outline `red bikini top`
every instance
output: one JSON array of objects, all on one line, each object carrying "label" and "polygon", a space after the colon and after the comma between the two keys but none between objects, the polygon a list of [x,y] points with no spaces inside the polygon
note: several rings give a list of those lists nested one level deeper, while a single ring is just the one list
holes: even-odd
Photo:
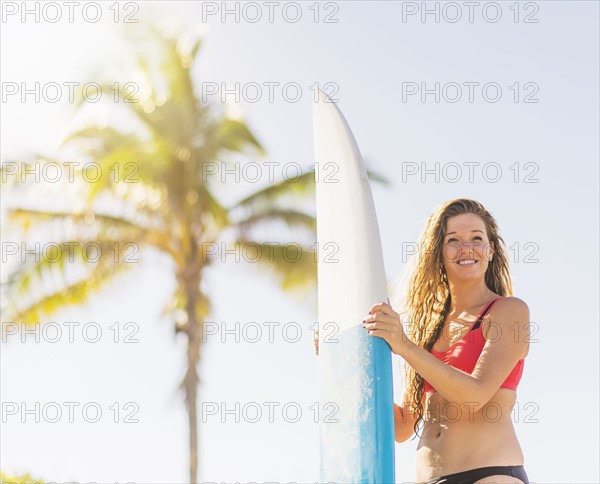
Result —
[{"label": "red bikini top", "polygon": [[[491,302],[482,312],[467,334],[456,343],[451,346],[445,351],[439,352],[432,349],[430,353],[450,366],[471,374],[480,355],[485,344],[485,340],[482,333],[481,323],[492,305],[503,296],[500,296]],[[516,389],[523,373],[524,359],[520,359],[506,379],[499,388]],[[436,392],[435,388],[426,381],[424,383],[424,392],[427,394]]]}]

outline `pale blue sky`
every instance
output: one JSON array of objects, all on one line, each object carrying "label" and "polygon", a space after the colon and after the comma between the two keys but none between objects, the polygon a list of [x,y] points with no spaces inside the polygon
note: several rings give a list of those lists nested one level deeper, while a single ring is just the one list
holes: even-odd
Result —
[{"label": "pale blue sky", "polygon": [[[526,361],[517,399],[520,417],[514,425],[525,456],[525,466],[532,482],[598,482],[598,128],[598,2],[536,2],[535,23],[513,22],[512,2],[501,2],[502,17],[497,23],[486,22],[476,10],[474,22],[420,21],[415,16],[402,23],[402,2],[337,2],[336,23],[314,23],[309,3],[302,3],[302,19],[293,25],[276,13],[274,22],[220,21],[216,16],[203,25],[200,2],[140,2],[137,17],[155,16],[184,23],[190,30],[208,32],[194,75],[198,82],[297,82],[304,92],[298,103],[285,102],[278,90],[274,101],[242,102],[244,117],[266,147],[269,161],[296,162],[305,168],[313,163],[311,85],[332,82],[338,87],[337,98],[369,166],[391,179],[392,187],[373,186],[388,278],[395,280],[404,274],[403,244],[415,241],[427,216],[440,202],[460,196],[479,200],[495,215],[510,251],[515,295],[526,301],[539,331]],[[2,430],[1,468],[7,472],[28,471],[47,480],[90,482],[185,482],[187,476],[186,415],[176,387],[183,371],[182,340],[174,338],[169,320],[159,314],[173,288],[169,261],[155,254],[142,255],[143,267],[83,307],[66,310],[51,321],[97,321],[105,330],[101,342],[20,343],[17,339],[2,345],[1,394],[2,402],[98,402],[105,413],[99,422],[20,423],[16,416],[7,417]],[[309,328],[317,318],[314,300],[299,305],[247,266],[231,261],[208,269],[205,284],[213,298],[214,320],[228,322],[297,322],[304,330],[299,343],[287,343],[278,332],[275,342],[237,343],[210,339],[202,351],[200,401],[225,402],[230,409],[237,402],[298,402],[304,414],[298,423],[286,423],[278,412],[273,424],[265,417],[257,423],[222,423],[214,416],[200,427],[200,481],[316,481],[318,477],[318,430],[309,407],[318,400],[318,368]],[[108,79],[130,82],[125,45],[105,3],[102,20],[92,25],[81,20],[37,23],[9,17],[2,24],[2,82],[81,82]],[[51,152],[81,118],[74,118],[68,103],[24,102],[12,95],[2,106],[2,160],[18,159],[33,151]],[[419,102],[416,95],[402,103],[402,83],[499,83],[503,93],[498,103],[487,103],[476,89],[474,102]],[[397,482],[413,480],[416,439],[396,446]],[[453,161],[464,170],[461,180],[451,183],[452,170],[439,180],[402,175],[413,167],[449,166]],[[112,343],[109,326],[116,321],[139,323],[138,344]],[[137,403],[139,424],[114,423],[110,407],[116,401],[125,415],[125,402]],[[494,184],[476,167],[473,182],[468,180],[467,163],[498,163],[503,173]],[[117,125],[121,122],[111,103],[89,107],[89,115]],[[513,102],[511,86],[519,82],[521,96],[532,92],[527,83],[536,83],[538,103]],[[259,186],[231,183],[221,198],[228,203]],[[395,393],[401,392],[400,359],[395,357]],[[538,183],[524,183],[524,176],[532,172]],[[534,11],[520,3],[520,16]],[[521,170],[515,183],[515,165]]]}]

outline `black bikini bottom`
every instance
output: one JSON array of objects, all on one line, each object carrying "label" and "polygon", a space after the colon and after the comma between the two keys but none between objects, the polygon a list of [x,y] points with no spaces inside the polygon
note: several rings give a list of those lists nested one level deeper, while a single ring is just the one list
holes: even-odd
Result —
[{"label": "black bikini bottom", "polygon": [[493,466],[483,467],[437,477],[436,477],[419,484],[472,484],[481,478],[498,475],[509,476],[515,477],[521,480],[526,484],[528,484],[529,480],[524,468],[521,464],[517,466]]}]

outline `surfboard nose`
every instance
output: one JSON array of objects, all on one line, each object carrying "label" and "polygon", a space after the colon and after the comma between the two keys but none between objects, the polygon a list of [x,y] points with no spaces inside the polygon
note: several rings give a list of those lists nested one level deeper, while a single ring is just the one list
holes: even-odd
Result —
[{"label": "surfboard nose", "polygon": [[317,101],[313,103],[313,132],[315,161],[321,168],[326,163],[335,163],[340,171],[348,168],[360,176],[365,184],[367,178],[366,169],[363,165],[360,150],[348,123],[334,99],[318,87]]},{"label": "surfboard nose", "polygon": [[327,99],[329,99],[329,102],[333,102],[328,94],[323,91],[320,87],[317,87],[317,99],[316,104],[323,102]]}]

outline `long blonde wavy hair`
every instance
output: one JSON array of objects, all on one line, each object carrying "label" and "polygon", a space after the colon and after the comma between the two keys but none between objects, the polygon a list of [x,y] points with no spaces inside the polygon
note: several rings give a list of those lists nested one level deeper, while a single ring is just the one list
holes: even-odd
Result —
[{"label": "long blonde wavy hair", "polygon": [[[507,251],[494,217],[486,210],[482,204],[472,199],[461,198],[442,203],[430,216],[419,238],[418,253],[413,256],[403,312],[407,318],[407,335],[414,343],[430,352],[434,344],[440,336],[443,329],[443,324],[451,306],[451,300],[448,283],[443,264],[443,242],[447,229],[447,220],[454,216],[469,213],[477,215],[484,221],[489,241],[495,252],[485,274],[485,283],[490,290],[502,296],[512,296],[512,285],[510,277]],[[404,401],[412,412],[417,415],[414,425],[415,435],[425,413],[421,402],[424,392],[424,379],[406,362],[404,363],[406,382],[404,392]]]}]

